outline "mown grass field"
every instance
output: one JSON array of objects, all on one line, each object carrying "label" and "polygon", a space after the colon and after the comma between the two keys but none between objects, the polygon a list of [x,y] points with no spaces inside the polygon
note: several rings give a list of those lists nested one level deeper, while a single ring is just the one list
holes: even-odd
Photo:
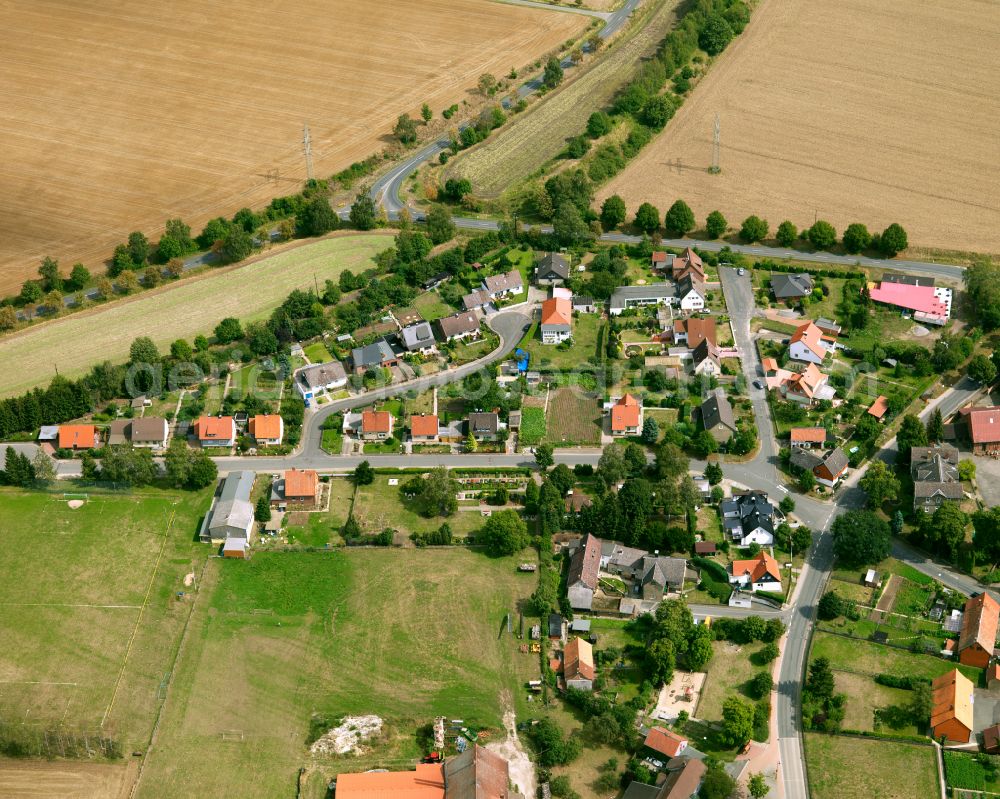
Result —
[{"label": "mown grass field", "polygon": [[855,799],[859,797],[878,797],[882,799],[909,799],[938,796],[937,769],[933,747],[885,741],[805,733],[805,747],[810,794],[815,799]]},{"label": "mown grass field", "polygon": [[[500,630],[505,614],[534,589],[536,579],[516,573],[516,558],[493,559],[464,550],[363,550],[316,553],[258,554],[249,562],[211,560],[206,584],[213,584],[211,599],[198,607],[161,724],[157,747],[149,756],[138,797],[184,796],[227,797],[237,795],[282,796],[293,790],[299,766],[313,764],[329,778],[341,771],[411,766],[419,753],[413,733],[439,714],[499,729],[504,695],[538,672],[537,659],[519,655],[516,640]],[[340,716],[373,713],[385,719],[385,734],[363,756],[310,757],[305,741],[312,713]]]},{"label": "mown grass field", "polygon": [[107,716],[105,728],[127,749],[144,742],[150,731],[158,687],[171,662],[181,628],[189,612],[190,602],[176,600],[176,591],[192,591],[183,586],[184,574],[200,571],[209,549],[194,542],[198,524],[208,505],[208,493],[191,494],[150,490],[124,495],[93,493],[82,508],[71,510],[61,493],[23,493],[7,489],[0,491],[0,528],[3,532],[4,556],[0,564],[0,640],[5,641],[0,657],[0,718],[26,719],[32,731],[55,728],[94,731]]},{"label": "mown grass field", "polygon": [[572,320],[572,346],[567,349],[560,349],[559,345],[543,344],[541,340],[541,334],[533,324],[531,331],[531,338],[527,340],[522,339],[520,346],[531,355],[529,369],[559,369],[570,370],[587,364],[589,359],[595,355],[599,330],[606,323],[595,314],[582,314]]},{"label": "mown grass field", "polygon": [[[481,527],[484,521],[478,510],[459,510],[450,516],[429,518],[419,515],[401,495],[398,487],[414,476],[410,475],[389,476],[378,474],[372,484],[358,487],[355,498],[354,516],[365,533],[375,534],[390,526],[404,534],[432,532],[447,521],[455,536],[464,537]],[[398,485],[389,485],[389,479],[398,480]]]},{"label": "mown grass field", "polygon": [[0,362],[6,366],[0,375],[0,395],[16,394],[50,381],[57,367],[62,376],[78,376],[100,361],[126,362],[132,340],[139,336],[150,336],[163,352],[177,338],[191,339],[198,334],[210,334],[221,318],[232,316],[245,320],[264,317],[295,288],[308,289],[328,278],[336,280],[346,268],[356,273],[372,266],[372,256],[391,245],[391,233],[341,235],[291,248],[232,269],[207,274],[102,307],[31,327],[20,333],[0,339]]},{"label": "mown grass field", "polygon": [[982,669],[951,663],[939,657],[912,653],[906,650],[824,632],[817,631],[813,639],[810,655],[811,661],[821,656],[827,657],[833,669],[857,672],[871,675],[886,673],[898,676],[912,676],[934,678],[957,667],[977,685]]},{"label": "mown grass field", "polygon": [[722,706],[725,699],[732,695],[739,695],[745,700],[749,699],[743,688],[758,672],[768,670],[752,663],[749,658],[763,647],[763,644],[739,645],[724,641],[712,641],[713,656],[705,670],[707,675],[697,708],[692,714],[701,719],[712,722],[722,720]]},{"label": "mown grass field", "polygon": [[627,33],[581,75],[575,77],[564,87],[543,98],[510,125],[454,160],[447,173],[470,179],[475,194],[486,197],[495,197],[541,167],[564,148],[569,137],[583,133],[590,113],[608,105],[618,89],[626,84],[642,59],[651,54],[673,22],[678,0],[664,0],[644,24]]}]

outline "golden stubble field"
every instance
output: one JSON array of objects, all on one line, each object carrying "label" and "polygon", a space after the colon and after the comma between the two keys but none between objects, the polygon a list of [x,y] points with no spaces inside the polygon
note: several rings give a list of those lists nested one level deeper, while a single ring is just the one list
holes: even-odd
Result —
[{"label": "golden stubble field", "polygon": [[[689,202],[702,224],[707,213],[718,207],[734,225],[753,212],[767,217],[773,230],[783,218],[808,227],[816,216],[830,220],[840,233],[850,222],[863,221],[874,231],[896,220],[908,230],[911,246],[1000,253],[1000,142],[995,125],[1000,115],[1000,65],[995,46],[1000,37],[1000,13],[994,0],[846,0],[818,3],[807,0],[762,0],[744,34],[718,60],[664,132],[625,170],[600,191],[598,201],[611,194],[621,194],[631,212],[647,199],[665,210],[678,196]],[[721,175],[710,176],[713,119],[719,113],[722,132]]]},{"label": "golden stubble field", "polygon": [[324,177],[383,148],[399,113],[418,114],[421,104],[428,101],[438,120],[442,109],[467,97],[482,72],[500,75],[525,65],[585,28],[589,17],[478,0],[296,0],[290,3],[175,0],[170,3],[134,3],[121,0],[82,4],[71,0],[4,0],[0,46],[0,293],[8,293],[34,273],[45,254],[60,258],[66,267],[78,259],[96,272],[115,244],[137,228],[157,238],[166,219],[181,216],[198,231],[206,219],[296,191],[306,175],[301,145],[303,122],[310,123],[316,176]]}]

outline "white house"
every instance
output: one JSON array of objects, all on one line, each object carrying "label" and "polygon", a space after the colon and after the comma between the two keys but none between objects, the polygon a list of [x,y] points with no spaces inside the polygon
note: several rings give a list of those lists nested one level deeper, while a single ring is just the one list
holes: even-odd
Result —
[{"label": "white house", "polygon": [[803,362],[817,364],[822,364],[828,352],[829,347],[820,328],[811,322],[799,326],[791,337],[789,343],[789,358]]},{"label": "white house", "polygon": [[518,295],[524,292],[524,286],[521,273],[515,269],[505,274],[486,277],[482,284],[482,290],[486,292],[490,299],[499,299],[513,295]]},{"label": "white house", "polygon": [[704,284],[696,279],[694,275],[688,274],[677,282],[676,297],[676,303],[682,311],[693,312],[704,310],[706,293]]},{"label": "white house", "polygon": [[572,337],[572,312],[570,300],[561,298],[552,298],[542,302],[540,331],[543,344],[557,344]]},{"label": "white house", "polygon": [[254,438],[257,444],[263,446],[278,446],[282,443],[284,430],[283,418],[276,414],[257,414],[249,420],[248,427],[250,436]]},{"label": "white house", "polygon": [[753,559],[733,561],[730,567],[729,583],[743,590],[754,592],[760,591],[781,592],[782,588],[779,565],[771,555],[762,551]]},{"label": "white house", "polygon": [[772,546],[774,539],[774,509],[764,492],[749,491],[724,500],[720,504],[723,520],[723,526],[733,543],[745,547],[755,543],[764,546]]},{"label": "white house", "polygon": [[339,361],[326,362],[328,363],[315,364],[303,367],[296,372],[294,383],[299,392],[307,404],[313,400],[331,391],[335,391],[347,385],[347,375],[345,369]]}]

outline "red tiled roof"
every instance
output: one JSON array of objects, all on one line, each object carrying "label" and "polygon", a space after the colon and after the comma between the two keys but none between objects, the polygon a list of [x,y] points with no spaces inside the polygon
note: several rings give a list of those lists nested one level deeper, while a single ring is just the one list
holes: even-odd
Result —
[{"label": "red tiled roof", "polygon": [[965,605],[958,647],[959,652],[977,642],[987,653],[992,653],[996,644],[997,629],[1000,624],[1000,604],[985,592],[977,596],[970,598]]},{"label": "red tiled roof", "polygon": [[684,737],[672,731],[659,727],[652,727],[646,737],[644,743],[646,747],[665,755],[670,758],[675,757],[680,754],[688,740]]},{"label": "red tiled roof", "polygon": [[420,414],[411,416],[410,422],[411,428],[411,434],[414,436],[437,436],[439,430],[438,417],[435,415]]},{"label": "red tiled roof", "polygon": [[818,357],[822,358],[826,356],[827,352],[826,348],[821,343],[823,336],[822,332],[815,324],[810,321],[798,327],[790,339],[790,344],[801,342],[813,353]]},{"label": "red tiled roof", "polygon": [[318,473],[314,470],[302,470],[293,469],[285,471],[285,498],[315,498],[318,493]]},{"label": "red tiled roof", "polygon": [[87,448],[93,448],[95,445],[96,427],[94,425],[80,424],[75,425],[61,425],[59,428],[58,443],[60,449]]},{"label": "red tiled roof", "polygon": [[772,577],[776,583],[780,581],[780,570],[777,562],[768,552],[760,552],[756,558],[744,560],[737,560],[732,562],[732,574],[737,577],[748,573],[752,582],[756,582],[766,576]]},{"label": "red tiled roof", "polygon": [[234,427],[233,418],[228,416],[218,417],[201,416],[197,421],[195,425],[196,436],[202,441],[221,440],[230,440],[233,436],[233,431]]},{"label": "red tiled roof", "polygon": [[818,367],[813,363],[809,363],[804,370],[800,373],[793,374],[789,379],[789,387],[806,397],[811,399],[814,395],[816,391],[826,380],[826,375],[820,371]]},{"label": "red tiled roof", "polygon": [[821,444],[826,441],[827,433],[826,429],[821,427],[811,427],[807,428],[793,428],[790,433],[790,439],[792,442],[805,443],[817,443]]},{"label": "red tiled roof", "polygon": [[661,263],[666,261],[668,254],[664,251],[654,251],[651,256],[651,263]]},{"label": "red tiled roof", "polygon": [[588,534],[581,541],[571,558],[568,576],[568,585],[572,586],[579,581],[592,590],[597,588],[601,556],[601,540],[592,535]]},{"label": "red tiled roof", "polygon": [[554,324],[555,325],[570,325],[572,320],[572,306],[569,300],[561,298],[551,298],[543,302],[541,308],[541,323],[544,325]]},{"label": "red tiled roof", "polygon": [[682,321],[682,326],[686,329],[688,340],[688,347],[692,349],[696,348],[702,341],[707,340],[712,345],[717,345],[716,334],[716,324],[714,319],[710,318],[702,318],[692,317]]},{"label": "red tiled roof", "polygon": [[249,420],[249,432],[254,438],[270,440],[280,438],[282,434],[282,421],[279,415],[270,414],[268,415],[256,415]]},{"label": "red tiled roof", "polygon": [[612,406],[611,413],[612,431],[619,432],[638,427],[641,410],[641,407],[637,399],[630,394],[627,393]]},{"label": "red tiled roof", "polygon": [[576,679],[594,680],[595,670],[592,646],[589,642],[578,637],[574,637],[566,645],[564,652],[564,676],[567,680]]},{"label": "red tiled roof", "polygon": [[879,396],[868,409],[867,413],[880,420],[886,413],[888,409],[888,401],[886,396]]},{"label": "red tiled roof", "polygon": [[715,553],[717,548],[715,543],[708,541],[695,542],[695,554],[706,554]]},{"label": "red tiled roof", "polygon": [[336,791],[337,799],[426,799],[444,799],[445,791],[444,768],[443,764],[418,764],[415,771],[397,772],[373,772],[342,774],[338,775]]},{"label": "red tiled roof", "polygon": [[365,410],[362,415],[362,432],[367,433],[389,433],[391,430],[391,414],[387,411],[369,411]]},{"label": "red tiled roof", "polygon": [[992,407],[990,408],[973,408],[967,413],[971,439],[976,444],[1000,442],[1000,407]]}]

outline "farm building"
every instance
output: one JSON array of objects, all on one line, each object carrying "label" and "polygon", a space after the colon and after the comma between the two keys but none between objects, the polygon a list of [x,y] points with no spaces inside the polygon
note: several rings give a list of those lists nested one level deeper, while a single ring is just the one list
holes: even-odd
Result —
[{"label": "farm building", "polygon": [[259,446],[278,446],[283,442],[284,426],[283,418],[276,414],[259,414],[249,418],[248,429],[249,434]]},{"label": "farm building", "polygon": [[571,607],[575,610],[588,610],[592,608],[593,597],[598,585],[598,577],[601,565],[601,540],[590,534],[586,534],[571,555],[567,584],[567,592]]},{"label": "farm building", "polygon": [[387,771],[341,774],[336,778],[336,799],[382,799],[382,797],[399,797],[399,799],[444,799],[445,795],[444,764],[417,764],[415,771],[391,772]]},{"label": "farm building", "polygon": [[195,422],[194,429],[195,436],[202,447],[232,447],[235,443],[237,433],[235,419],[230,416],[222,416],[218,417],[202,416]]},{"label": "farm building", "polygon": [[249,471],[241,471],[229,473],[222,482],[218,495],[203,524],[200,535],[200,541],[220,544],[231,538],[240,538],[251,542],[254,519],[254,508],[250,501],[256,473]]},{"label": "farm building", "polygon": [[246,559],[249,555],[248,539],[237,537],[230,537],[225,540],[222,547],[222,554],[224,558],[241,559]]},{"label": "farm building", "polygon": [[1000,604],[986,592],[969,598],[965,605],[959,639],[958,650],[959,662],[963,664],[983,668],[987,666],[995,651],[998,626],[1000,622]]},{"label": "farm building", "polygon": [[939,326],[946,324],[950,317],[952,305],[952,289],[930,285],[917,285],[883,279],[877,287],[873,283],[869,287],[869,294],[872,301],[904,309],[912,312],[914,320]]},{"label": "farm building", "polygon": [[575,688],[588,691],[592,690],[596,672],[593,656],[593,646],[587,641],[577,636],[569,640],[564,649],[563,660],[563,674],[567,688]]},{"label": "farm building", "polygon": [[74,425],[60,425],[58,435],[58,448],[75,451],[80,450],[92,449],[98,445],[99,439],[96,426],[87,424],[76,424]]},{"label": "farm building", "polygon": [[932,734],[934,738],[944,737],[948,741],[959,743],[966,743],[970,740],[973,730],[973,700],[974,688],[972,682],[955,668],[932,681],[933,707],[931,719]]},{"label": "farm building", "polygon": [[965,408],[960,411],[960,419],[964,420],[966,430],[972,445],[973,453],[979,455],[1000,452],[1000,407],[995,406],[986,408]]}]

